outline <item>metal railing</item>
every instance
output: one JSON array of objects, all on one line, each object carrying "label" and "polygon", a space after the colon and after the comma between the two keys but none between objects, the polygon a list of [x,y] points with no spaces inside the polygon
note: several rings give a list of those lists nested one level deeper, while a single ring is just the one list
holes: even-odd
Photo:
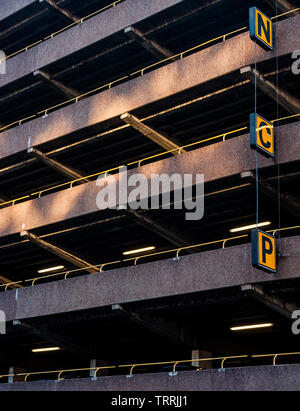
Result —
[{"label": "metal railing", "polygon": [[[108,5],[99,9],[92,13],[77,20],[70,24],[43,38],[20,49],[15,52],[8,55],[0,60],[0,65],[4,61],[9,59],[17,55],[27,51],[32,48],[49,39],[51,39],[57,35],[79,24],[81,24],[85,21],[96,15],[101,13],[111,8],[124,1],[125,0],[116,0]],[[271,18],[272,20],[277,19],[296,12],[300,10],[300,7],[292,10],[278,15]],[[230,33],[219,37],[225,39]],[[231,33],[235,33],[236,31],[240,31],[244,28],[242,28],[232,32]],[[170,59],[174,58],[176,56],[171,56]],[[245,28],[248,28],[246,25]],[[212,41],[207,41],[210,42]]]},{"label": "metal railing", "polygon": [[222,39],[226,39],[230,35],[235,34],[240,31],[247,29],[247,26],[233,32],[227,33],[200,44],[192,48],[183,51],[168,58],[159,61],[153,64],[147,66],[134,72],[98,87],[91,90],[73,98],[66,100],[60,103],[42,110],[34,114],[15,121],[11,123],[0,128],[0,132],[1,132],[11,127],[23,124],[26,121],[31,120],[38,117],[42,115],[47,116],[49,112],[72,103],[77,103],[79,100],[97,92],[104,89],[109,89],[113,86],[131,78],[131,77],[139,75],[143,76],[146,71],[155,68],[171,61],[175,58],[179,57],[182,59],[185,55],[194,51],[211,43]]},{"label": "metal railing", "polygon": [[[198,140],[198,141],[181,146],[175,149],[168,150],[160,153],[127,163],[125,166],[124,164],[102,171],[98,172],[76,179],[47,188],[7,201],[0,203],[0,207],[3,206],[15,205],[15,203],[20,202],[26,200],[32,200],[34,197],[39,198],[46,193],[48,193],[55,190],[67,188],[71,188],[77,183],[81,184],[84,181],[91,179],[91,180],[101,175],[110,173],[116,171],[120,170],[121,167],[131,167],[135,165],[139,168],[143,162],[144,162],[177,152],[179,155],[183,155],[182,150],[212,141],[220,139],[224,142],[228,136],[231,136],[242,131],[248,131],[248,127],[244,127],[240,128],[219,134],[215,136],[204,139]],[[278,122],[297,117],[300,117],[300,113],[272,120],[270,121],[273,123]],[[144,121],[150,117],[145,118],[140,121]]]},{"label": "metal railing", "polygon": [[217,357],[207,358],[195,359],[185,360],[171,361],[161,362],[145,363],[121,365],[120,364],[119,368],[130,368],[129,375],[130,376],[134,375],[133,374],[134,369],[138,367],[152,366],[163,365],[173,365],[172,371],[174,375],[176,373],[176,369],[179,364],[189,363],[190,364],[194,362],[216,361],[221,360],[221,369],[224,369],[224,363],[226,360],[233,359],[237,359],[246,358],[249,356],[247,355],[238,355],[236,356],[229,356]]},{"label": "metal railing", "polygon": [[1,59],[0,60],[0,64],[3,62],[24,52],[27,52],[28,50],[49,39],[51,39],[57,35],[69,29],[70,28],[82,23],[88,19],[109,9],[124,1],[125,0],[117,0],[108,5],[99,9],[92,13],[77,20],[72,23],[53,33],[33,43],[32,43]]},{"label": "metal railing", "polygon": [[[145,72],[156,67],[174,60],[174,58],[178,58],[182,59],[184,57],[188,54],[193,52],[214,42],[217,42],[221,40],[224,41],[229,37],[237,34],[248,29],[249,27],[245,26],[238,29],[218,36],[214,38],[199,44],[193,47],[176,54],[140,69],[120,78],[115,80],[70,99],[55,105],[42,110],[35,114],[21,119],[13,122],[1,128],[0,127],[0,132],[1,132],[11,127],[16,125],[20,125],[26,121],[37,117],[41,115],[47,116],[48,112],[64,106],[71,103],[76,103],[82,98],[86,97],[99,91],[105,89],[109,89],[113,86],[121,82],[134,76],[139,75],[143,76]],[[299,9],[297,8],[285,13],[272,17],[272,19],[277,19],[283,16],[293,13]],[[124,0],[120,0],[111,4],[110,7],[114,4]],[[33,44],[35,45],[41,42],[41,41]],[[77,23],[72,23],[72,25],[77,24]],[[81,22],[81,19],[77,22]],[[23,52],[26,48],[22,50]],[[27,49],[30,47],[29,45]]]},{"label": "metal railing", "polygon": [[[179,253],[185,250],[207,246],[217,244],[222,244],[222,248],[225,248],[225,244],[229,241],[235,240],[249,236],[246,234],[241,236],[230,237],[223,239],[197,244],[179,248],[166,250],[158,252],[151,253],[139,256],[127,258],[95,265],[93,266],[99,268],[99,273],[103,272],[104,267],[130,262],[134,262],[134,266],[136,266],[138,261],[144,258],[154,257],[160,255],[164,255],[170,253],[176,253],[176,260],[180,259],[179,258]],[[29,279],[0,285],[0,288],[4,288],[6,292],[8,288],[13,286],[23,284],[30,283],[33,287],[38,280],[43,280],[61,276],[66,280],[70,274],[86,271],[86,268],[79,268],[77,269],[69,270],[57,273],[44,276],[38,276]]]},{"label": "metal railing", "polygon": [[[186,250],[190,249],[203,247],[212,245],[217,244],[222,244],[222,249],[224,249],[226,245],[229,241],[237,240],[243,238],[249,237],[249,234],[245,234],[238,236],[225,238],[225,239],[216,240],[208,242],[196,244],[184,247],[177,248],[146,254],[140,256],[127,258],[99,264],[95,264],[94,267],[99,267],[99,273],[101,273],[105,267],[132,262],[137,266],[138,261],[152,257],[154,257],[171,253],[175,253],[174,259],[177,261],[179,260],[179,253]],[[86,268],[80,268],[76,269],[51,274],[44,276],[37,276],[29,279],[6,283],[7,284],[0,284],[0,289],[4,287],[4,291],[8,291],[8,288],[11,288],[17,285],[26,285],[27,283],[31,283],[31,287],[35,285],[37,281],[41,280],[42,281],[53,278],[62,276],[66,280],[70,275],[75,273],[77,274],[86,271]],[[278,232],[290,230],[300,229],[300,225],[297,226],[285,227],[278,229],[267,230],[266,232],[273,233],[274,236]]]},{"label": "metal railing", "polygon": [[40,376],[44,375],[57,374],[57,381],[61,381],[65,379],[61,377],[63,373],[77,372],[94,371],[94,373],[93,377],[96,378],[100,370],[114,369],[117,367],[115,366],[101,366],[103,367],[82,368],[66,369],[60,370],[42,371],[34,372],[16,373],[18,374],[11,373],[13,374],[0,375],[0,380],[1,378],[10,377],[24,377],[24,382],[28,382],[28,378],[31,376]]},{"label": "metal railing", "polygon": [[[273,366],[278,366],[276,359],[279,357],[296,356],[300,355],[300,352],[283,352],[285,353],[249,355],[249,354],[227,356],[222,356],[207,358],[183,360],[155,362],[139,363],[123,364],[116,366],[108,366],[85,368],[79,368],[44,371],[37,371],[18,373],[13,373],[0,375],[0,379],[11,377],[24,377],[24,382],[28,382],[28,378],[31,376],[57,375],[57,381],[63,381],[62,375],[66,373],[79,372],[93,371],[93,375],[89,376],[92,378],[96,378],[99,376],[99,372],[103,370],[112,370],[129,369],[129,374],[125,375],[132,377],[136,368],[141,368],[171,365],[173,371],[168,374],[175,376],[177,373],[178,366],[182,364],[189,364],[201,372],[201,367],[191,365],[194,363],[221,361],[219,370],[226,370],[225,363],[231,360],[240,360],[247,359],[251,361],[252,359],[273,357]],[[240,362],[239,366],[243,366],[243,362]],[[247,366],[251,365],[248,360]]]},{"label": "metal railing", "polygon": [[253,358],[263,358],[272,357],[273,359],[273,365],[275,366],[277,365],[276,361],[278,357],[285,356],[289,356],[300,355],[300,352],[292,352],[288,353],[284,353],[270,354],[266,354],[252,355]]},{"label": "metal railing", "polygon": [[40,198],[44,194],[54,190],[66,188],[71,188],[77,183],[81,183],[89,178],[91,180],[101,175],[119,171],[122,166],[131,167],[135,165],[140,167],[142,162],[144,162],[156,158],[173,153],[175,151],[177,151],[179,155],[183,154],[182,151],[185,148],[193,147],[209,141],[216,140],[222,138],[225,142],[226,137],[234,134],[248,129],[248,127],[241,128],[220,134],[213,137],[188,144],[185,145],[172,150],[165,151],[152,156],[146,157],[135,161],[102,171],[98,172],[76,179],[40,190],[18,198],[0,203],[0,206],[11,205],[15,205],[15,203],[24,200],[28,200],[34,197]]}]

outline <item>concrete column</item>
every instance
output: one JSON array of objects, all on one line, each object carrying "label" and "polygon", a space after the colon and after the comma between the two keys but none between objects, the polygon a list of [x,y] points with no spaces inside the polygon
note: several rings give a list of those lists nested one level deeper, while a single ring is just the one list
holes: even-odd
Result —
[{"label": "concrete column", "polygon": [[[8,374],[13,374],[24,373],[27,371],[23,368],[14,366],[10,366],[12,367],[9,367],[9,371]],[[13,384],[11,383],[18,382],[24,382],[24,376],[12,376],[8,377],[8,383]]]},{"label": "concrete column", "polygon": [[[207,351],[197,349],[193,349],[195,350],[192,350],[192,359],[197,359],[212,358],[212,353]],[[210,360],[206,361],[194,361],[192,362],[192,366],[195,367],[202,369],[212,369],[212,361]]]},{"label": "concrete column", "polygon": [[[8,377],[8,383],[12,383],[14,382],[14,378],[12,375]],[[9,370],[8,374],[14,374],[14,367],[10,367]]]},{"label": "concrete column", "polygon": [[[110,365],[106,362],[106,361],[94,359],[91,359],[90,362],[90,368],[103,367]],[[105,369],[103,370],[99,370],[97,374],[97,378],[99,376],[108,376],[110,371],[109,369]],[[90,370],[90,377],[94,378],[95,370]]]}]

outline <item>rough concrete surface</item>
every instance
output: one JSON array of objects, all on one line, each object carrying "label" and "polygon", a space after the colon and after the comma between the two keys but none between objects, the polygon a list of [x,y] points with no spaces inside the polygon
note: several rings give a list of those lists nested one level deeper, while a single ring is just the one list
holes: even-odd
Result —
[{"label": "rough concrete surface", "polygon": [[[0,146],[0,158],[8,156],[27,149],[29,136],[31,146],[37,146],[76,131],[116,117],[148,104],[199,85],[254,63],[254,48],[247,32],[208,48],[144,75],[102,92],[49,114],[47,118],[39,118],[1,133]],[[300,15],[278,23],[278,43],[275,51],[267,52],[259,47],[257,51],[257,62],[273,59],[276,53],[280,56],[291,53],[299,47],[299,35],[297,27],[300,23]],[[16,67],[11,70],[16,71],[20,64],[16,62]]]},{"label": "rough concrete surface", "polygon": [[[251,262],[251,245],[247,244],[183,257],[177,262],[172,258],[162,261],[153,262],[124,268],[114,269],[110,271],[42,284],[15,290],[0,293],[0,309],[6,313],[7,321],[36,317],[107,306],[163,297],[230,287],[245,284],[300,277],[300,269],[297,259],[290,257],[280,257],[278,270],[275,274],[263,272],[252,267]],[[281,245],[283,254],[294,254],[298,252],[300,245],[300,236],[282,239]]]},{"label": "rough concrete surface", "polygon": [[[164,173],[170,175],[176,173],[181,175],[186,174],[204,174],[206,182],[235,175],[242,172],[255,169],[255,155],[250,148],[249,135],[245,135],[227,141],[214,144],[177,156],[152,163],[129,171],[128,176],[136,172],[143,173],[149,181],[152,175]],[[95,182],[91,182],[29,201],[14,205],[0,210],[0,236],[4,236],[22,231],[24,229],[28,230],[98,211],[96,199],[100,189]],[[289,125],[283,126],[278,129],[278,133],[280,148],[280,164],[299,160],[300,142],[299,136],[300,122]],[[259,156],[259,167],[275,166],[273,160]],[[117,193],[119,185],[118,183],[119,175],[116,175]],[[114,206],[115,202],[109,205]]]},{"label": "rough concrete surface", "polygon": [[216,369],[212,370],[204,370],[200,372],[192,371],[179,372],[176,376],[169,376],[168,373],[142,374],[136,375],[131,378],[124,376],[101,377],[94,381],[90,379],[72,379],[59,382],[51,381],[19,383],[9,384],[0,384],[0,391],[153,391],[157,392],[162,391],[300,391],[300,364],[292,365],[233,368],[222,371]]}]

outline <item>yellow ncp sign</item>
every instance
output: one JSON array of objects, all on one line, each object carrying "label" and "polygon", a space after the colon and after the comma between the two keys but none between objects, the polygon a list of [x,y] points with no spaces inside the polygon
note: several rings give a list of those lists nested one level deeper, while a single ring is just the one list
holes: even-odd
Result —
[{"label": "yellow ncp sign", "polygon": [[276,250],[276,241],[275,237],[260,230],[256,229],[252,231],[252,265],[257,268],[267,271],[276,272],[277,267]]},{"label": "yellow ncp sign", "polygon": [[249,11],[249,18],[250,38],[255,41],[257,41],[261,46],[267,50],[273,50],[273,31],[272,20],[269,18],[255,7],[251,7]]},{"label": "yellow ncp sign", "polygon": [[252,149],[256,149],[267,157],[275,157],[275,145],[274,132],[274,128],[273,124],[268,121],[261,116],[256,113],[252,113],[250,116],[250,145]]}]

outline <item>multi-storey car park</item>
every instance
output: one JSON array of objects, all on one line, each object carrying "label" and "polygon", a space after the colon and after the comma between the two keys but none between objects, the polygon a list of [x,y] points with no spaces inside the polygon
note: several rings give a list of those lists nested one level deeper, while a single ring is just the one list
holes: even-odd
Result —
[{"label": "multi-storey car park", "polygon": [[[293,70],[295,51],[300,49],[300,0],[88,0],[2,0],[0,4],[0,47],[6,74],[0,74],[0,308],[6,316],[6,332],[0,335],[0,390],[196,390],[299,389],[300,351],[298,334],[292,332],[293,314],[299,307],[300,182],[300,87],[298,70]],[[109,172],[118,178],[120,168],[128,165],[128,173],[143,173],[149,180],[153,173],[205,174],[205,213],[200,221],[185,220],[185,209],[133,210],[120,208],[99,211],[96,204],[98,176]],[[278,263],[277,273],[260,271],[251,264],[251,231],[244,230],[234,233],[229,230],[255,223],[259,198],[259,222],[270,222],[264,230],[276,236]],[[254,110],[254,85],[256,89],[257,112],[274,124],[277,157],[269,159],[251,149],[249,141],[249,116]],[[275,45],[271,52],[255,45],[249,34],[249,9],[254,5],[273,20]],[[266,328],[231,330],[237,326],[268,324]],[[125,256],[124,252],[151,246],[155,249]],[[59,347],[49,352],[40,349]]]}]

